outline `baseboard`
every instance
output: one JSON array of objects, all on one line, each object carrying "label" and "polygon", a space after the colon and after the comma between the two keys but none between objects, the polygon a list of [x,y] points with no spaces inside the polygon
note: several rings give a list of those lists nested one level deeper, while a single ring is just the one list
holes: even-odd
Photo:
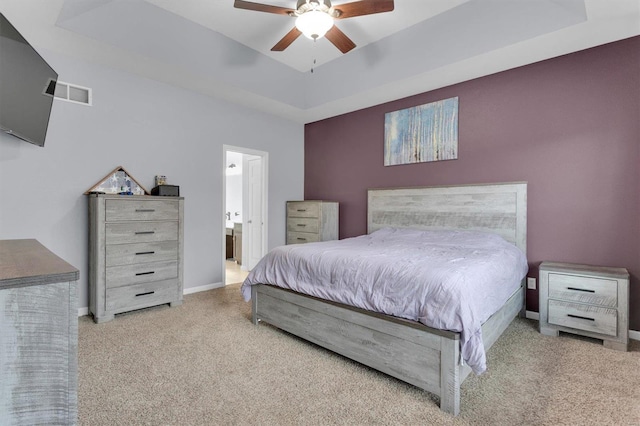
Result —
[{"label": "baseboard", "polygon": [[[209,290],[217,288],[220,288],[224,286],[221,282],[195,287],[187,288],[183,290],[183,294],[190,294]],[[78,317],[89,315],[89,307],[82,307],[78,309]]]},{"label": "baseboard", "polygon": [[629,330],[629,338],[631,339],[640,341],[640,331],[633,330]]},{"label": "baseboard", "polygon": [[219,283],[214,283],[196,287],[185,288],[183,291],[183,294],[191,294],[218,288],[224,287],[224,284],[221,282],[217,282]]}]

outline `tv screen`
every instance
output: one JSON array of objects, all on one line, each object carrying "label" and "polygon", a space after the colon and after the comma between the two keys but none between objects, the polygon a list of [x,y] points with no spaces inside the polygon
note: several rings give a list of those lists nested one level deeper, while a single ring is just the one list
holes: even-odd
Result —
[{"label": "tv screen", "polygon": [[21,35],[9,21],[0,12],[0,129],[6,133],[38,146],[44,146],[56,83],[58,75]]}]

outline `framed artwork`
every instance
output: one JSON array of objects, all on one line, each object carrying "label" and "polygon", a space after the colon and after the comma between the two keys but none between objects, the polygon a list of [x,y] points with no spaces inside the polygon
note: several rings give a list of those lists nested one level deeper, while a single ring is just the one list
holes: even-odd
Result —
[{"label": "framed artwork", "polygon": [[458,96],[448,99],[392,112],[385,113],[385,127],[384,166],[457,159],[458,151]]},{"label": "framed artwork", "polygon": [[90,193],[118,194],[127,195],[149,195],[149,192],[129,173],[121,166],[118,166],[89,189],[83,194],[87,195]]}]

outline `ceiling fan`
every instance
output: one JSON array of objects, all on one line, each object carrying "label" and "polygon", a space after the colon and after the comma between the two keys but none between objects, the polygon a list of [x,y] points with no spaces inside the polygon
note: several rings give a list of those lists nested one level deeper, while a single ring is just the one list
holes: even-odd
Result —
[{"label": "ceiling fan", "polygon": [[394,0],[362,0],[338,5],[333,7],[330,0],[298,0],[295,9],[239,0],[234,1],[235,8],[297,17],[294,28],[272,47],[270,51],[283,51],[290,45],[302,34],[311,39],[316,40],[324,36],[344,54],[356,47],[355,43],[334,25],[334,19],[345,19],[365,15],[393,11],[394,7]]}]

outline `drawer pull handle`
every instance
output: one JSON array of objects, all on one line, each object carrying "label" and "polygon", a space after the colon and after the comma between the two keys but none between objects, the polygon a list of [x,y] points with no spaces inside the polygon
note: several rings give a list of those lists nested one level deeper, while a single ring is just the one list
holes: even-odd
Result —
[{"label": "drawer pull handle", "polygon": [[571,314],[567,314],[568,317],[580,319],[592,321],[596,321],[595,320],[594,318],[590,318],[576,315]]},{"label": "drawer pull handle", "polygon": [[308,210],[306,209],[297,209],[297,212],[305,212]]},{"label": "drawer pull handle", "polygon": [[155,209],[137,209],[134,211],[139,212],[155,212]]},{"label": "drawer pull handle", "polygon": [[306,241],[308,239],[299,237],[296,239],[299,240]]},{"label": "drawer pull handle", "polygon": [[154,231],[137,231],[139,232],[135,232],[135,235],[153,234],[156,232]]},{"label": "drawer pull handle", "polygon": [[567,287],[568,290],[578,291],[591,293],[595,293],[595,290],[588,289],[584,289],[571,287]]},{"label": "drawer pull handle", "polygon": [[297,226],[301,227],[305,227],[308,225],[304,224],[297,224]]},{"label": "drawer pull handle", "polygon": [[137,297],[141,296],[150,295],[155,293],[154,291],[150,291],[150,292],[141,293],[134,295]]},{"label": "drawer pull handle", "polygon": [[138,252],[134,254],[136,255],[142,255],[155,254],[155,251],[148,251],[146,252]]},{"label": "drawer pull handle", "polygon": [[154,271],[149,271],[151,272],[147,272],[137,273],[134,275],[139,276],[154,274],[156,272]]}]

